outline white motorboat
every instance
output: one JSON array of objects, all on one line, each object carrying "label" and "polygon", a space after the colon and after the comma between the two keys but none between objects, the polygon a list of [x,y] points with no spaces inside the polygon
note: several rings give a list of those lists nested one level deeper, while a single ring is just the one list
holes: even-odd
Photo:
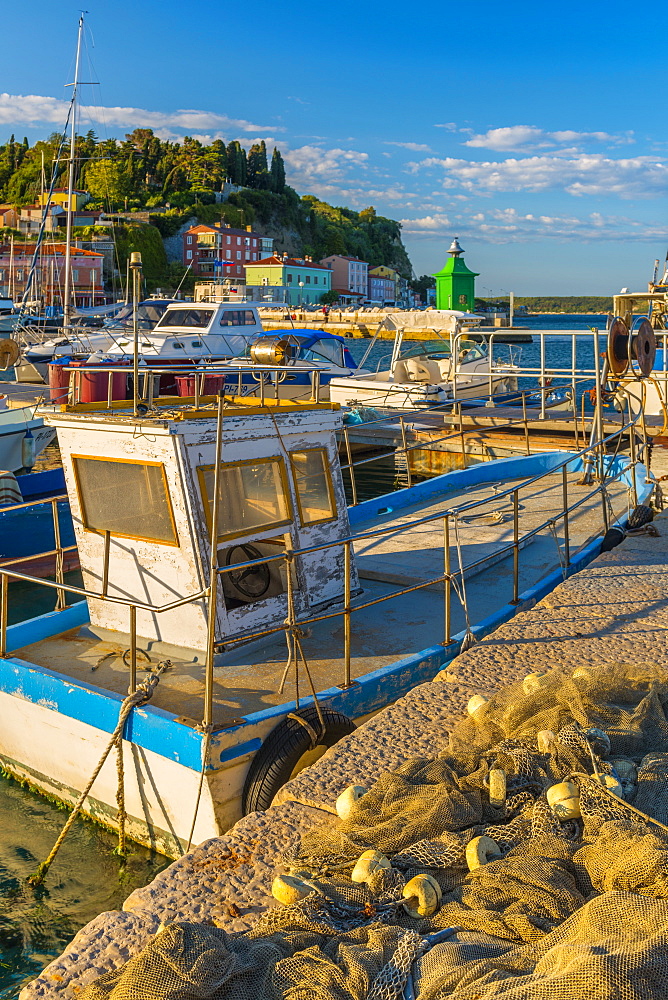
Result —
[{"label": "white motorboat", "polygon": [[[100,352],[107,352],[122,342],[131,342],[133,331],[133,305],[118,305],[116,314],[101,327],[91,327],[84,325],[88,318],[85,313],[74,316],[74,325],[68,330],[61,330],[41,339],[36,331],[34,337],[26,337],[29,341],[22,351],[21,357],[15,366],[16,381],[31,383],[48,380],[48,364],[58,359],[68,357],[81,359]],[[171,299],[149,299],[139,303],[137,311],[138,328],[143,334],[152,330],[161,318],[169,304],[175,301]],[[29,329],[30,325],[29,317],[24,317],[23,322]]]},{"label": "white motorboat", "polygon": [[402,352],[401,335],[398,331],[389,367],[372,374],[362,373],[330,380],[330,399],[343,405],[363,405],[385,408],[413,409],[422,406],[432,406],[454,401],[478,398],[487,394],[512,392],[517,389],[517,370],[514,365],[491,362],[485,345],[463,339],[457,334],[454,339],[456,356],[452,353],[450,342],[445,340],[414,343]]}]

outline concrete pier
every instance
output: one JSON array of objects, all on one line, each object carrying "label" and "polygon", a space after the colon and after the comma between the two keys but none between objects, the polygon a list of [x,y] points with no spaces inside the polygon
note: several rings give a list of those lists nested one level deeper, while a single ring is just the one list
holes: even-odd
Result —
[{"label": "concrete pier", "polygon": [[458,657],[435,680],[416,687],[407,696],[374,717],[283,788],[269,810],[244,817],[226,836],[205,842],[161,873],[151,884],[130,894],[122,910],[102,914],[80,931],[65,952],[21,993],[21,1000],[54,997],[72,999],[94,978],[121,965],[149,941],[161,923],[183,920],[211,923],[231,931],[247,930],[268,907],[276,905],[269,892],[279,857],[315,825],[337,823],[334,806],[337,795],[350,783],[370,784],[381,774],[416,756],[434,756],[447,745],[449,731],[465,710],[468,699],[474,693],[491,693],[533,671],[556,666],[570,670],[583,666],[595,671],[613,663],[668,663],[668,516],[665,512],[654,519],[660,536],[632,536],[611,552],[600,555],[590,565],[555,588],[551,593]]}]

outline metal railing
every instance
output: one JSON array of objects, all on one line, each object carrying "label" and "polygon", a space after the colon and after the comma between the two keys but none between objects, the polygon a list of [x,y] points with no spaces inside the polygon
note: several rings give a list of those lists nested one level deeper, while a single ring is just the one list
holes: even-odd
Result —
[{"label": "metal railing", "polygon": [[[128,607],[129,661],[129,690],[135,691],[137,683],[137,610],[158,615],[209,598],[210,611],[217,607],[218,581],[223,574],[283,561],[285,572],[288,618],[282,623],[217,639],[215,633],[215,612],[207,615],[207,653],[204,669],[204,705],[202,730],[211,731],[213,724],[214,663],[217,643],[224,642],[225,648],[280,632],[288,634],[296,628],[343,616],[343,672],[339,687],[345,689],[353,683],[352,670],[353,616],[375,606],[427,588],[442,587],[444,600],[442,637],[437,640],[447,647],[452,641],[452,590],[461,588],[464,575],[488,562],[489,555],[452,570],[450,552],[453,529],[456,536],[458,519],[491,503],[497,505],[506,498],[512,505],[513,539],[494,551],[495,561],[512,553],[512,603],[518,604],[520,591],[520,552],[527,540],[548,529],[555,532],[559,561],[565,574],[571,562],[571,522],[573,513],[598,495],[601,501],[603,531],[609,528],[611,505],[608,487],[629,473],[634,486],[636,474],[646,450],[646,443],[641,441],[629,464],[611,472],[622,435],[629,433],[635,441],[635,417],[601,441],[567,455],[548,470],[486,497],[462,502],[450,508],[404,522],[400,526],[389,524],[332,541],[293,550],[288,545],[284,552],[221,567],[218,563],[218,538],[211,546],[210,583],[196,592],[163,605],[108,594],[110,532],[104,532],[104,552],[101,589],[97,591],[66,583],[61,569],[54,580],[38,578],[14,568],[17,563],[54,554],[62,560],[63,554],[76,548],[61,546],[56,504],[65,497],[47,498],[1,508],[6,511],[48,503],[54,512],[54,550],[0,564],[0,655],[7,656],[9,581],[17,580],[57,590],[59,599],[67,593],[89,600],[108,602]],[[362,602],[353,602],[354,563],[353,547],[371,540],[407,532],[417,527],[441,522],[442,526],[443,550],[443,573],[432,578]],[[291,619],[293,588],[292,568],[296,560],[317,553],[340,552],[343,548],[344,589],[341,606],[333,610]],[[520,492],[560,473],[562,481],[560,512],[520,533]],[[601,479],[581,497],[573,501],[569,498],[568,466],[598,454],[617,439],[617,447],[606,468],[605,458],[600,465]],[[221,454],[223,401],[221,394],[217,407],[217,455]],[[563,521],[564,557],[556,537],[556,525]],[[638,500],[633,488],[633,502]]]}]

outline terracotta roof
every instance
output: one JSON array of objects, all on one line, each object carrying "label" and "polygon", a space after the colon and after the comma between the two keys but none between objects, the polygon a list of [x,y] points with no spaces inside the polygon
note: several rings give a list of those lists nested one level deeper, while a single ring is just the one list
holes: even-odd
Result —
[{"label": "terracotta roof", "polygon": [[247,263],[245,266],[249,267],[256,266],[288,266],[305,269],[314,269],[326,271],[331,270],[321,265],[313,262],[308,262],[302,259],[290,258],[284,259],[276,255],[256,261]]},{"label": "terracotta roof", "polygon": [[345,260],[367,264],[367,268],[369,266],[367,262],[362,261],[360,258],[338,254],[332,254],[322,259],[329,259],[334,257]]},{"label": "terracotta roof", "polygon": [[[65,243],[59,243],[57,244],[48,244],[44,246],[42,252],[43,256],[65,256]],[[19,255],[30,256],[34,253],[36,243],[30,243],[20,244],[14,243],[14,252]],[[98,252],[72,246],[71,257],[77,257],[82,256],[87,257],[102,258],[104,255]],[[0,248],[0,253],[9,253],[10,247],[8,243]]]},{"label": "terracotta roof", "polygon": [[364,294],[347,289],[334,288],[333,290],[339,294],[343,295],[359,297],[364,297]]},{"label": "terracotta roof", "polygon": [[208,232],[223,235],[231,235],[258,238],[262,238],[258,232],[229,227],[213,225],[200,224],[192,227],[181,235],[189,235],[197,233]]}]

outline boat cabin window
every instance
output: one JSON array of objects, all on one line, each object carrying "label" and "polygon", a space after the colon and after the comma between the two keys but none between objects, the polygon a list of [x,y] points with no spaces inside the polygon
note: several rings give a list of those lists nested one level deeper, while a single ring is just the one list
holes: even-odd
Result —
[{"label": "boat cabin window", "polygon": [[[220,576],[226,608],[230,610],[278,596],[287,592],[287,571],[285,559],[278,559],[237,570],[231,569]],[[285,536],[280,536],[275,538],[232,544],[228,548],[219,550],[218,556],[221,569],[226,567],[284,554],[286,549]],[[291,570],[293,587],[297,589],[297,582],[293,563]]]},{"label": "boat cabin window", "polygon": [[[233,463],[222,463],[220,469],[219,491],[220,495],[217,539],[233,538],[290,523],[291,517],[284,462],[281,458],[259,458]],[[214,489],[214,466],[206,466],[198,469],[208,522],[211,526]]]},{"label": "boat cabin window", "polygon": [[223,327],[228,326],[255,326],[259,323],[255,313],[251,310],[226,310],[222,312],[219,322],[219,325]]},{"label": "boat cabin window", "polygon": [[333,519],[336,514],[336,508],[326,449],[318,448],[291,452],[290,457],[297,496],[300,517],[303,526]]},{"label": "boat cabin window", "polygon": [[84,456],[73,456],[74,471],[84,526],[91,531],[100,532],[109,531],[111,535],[174,545],[178,544],[171,503],[163,464],[113,459],[101,459]]},{"label": "boat cabin window", "polygon": [[214,310],[189,307],[181,309],[169,310],[165,313],[157,325],[159,328],[172,327],[199,328],[204,329],[209,326]]},{"label": "boat cabin window", "polygon": [[300,348],[298,357],[302,360],[321,362],[325,361],[333,363],[340,367],[346,367],[344,362],[343,351],[343,345],[337,340],[331,339],[324,339],[317,341],[308,348]]}]

